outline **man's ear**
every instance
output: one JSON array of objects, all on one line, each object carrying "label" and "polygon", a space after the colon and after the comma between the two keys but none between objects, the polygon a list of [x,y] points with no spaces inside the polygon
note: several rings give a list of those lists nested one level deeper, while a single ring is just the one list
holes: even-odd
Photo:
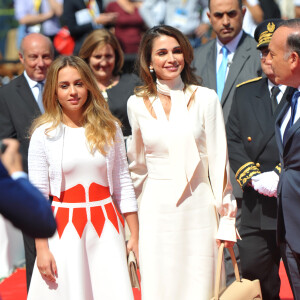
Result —
[{"label": "man's ear", "polygon": [[24,64],[24,60],[23,56],[19,51],[19,59],[22,64]]},{"label": "man's ear", "polygon": [[243,6],[241,10],[242,12],[243,17],[244,17],[247,9],[245,9],[247,8]]},{"label": "man's ear", "polygon": [[289,65],[290,63],[291,70],[299,69],[300,67],[300,58],[297,52],[293,51],[290,55],[288,59]]},{"label": "man's ear", "polygon": [[210,24],[211,22],[211,16],[210,11],[206,11],[208,12],[206,13],[208,18],[209,18]]}]

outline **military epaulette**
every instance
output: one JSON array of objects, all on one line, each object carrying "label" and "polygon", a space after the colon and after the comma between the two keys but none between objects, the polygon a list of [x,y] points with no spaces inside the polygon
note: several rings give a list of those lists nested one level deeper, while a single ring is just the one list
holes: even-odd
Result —
[{"label": "military epaulette", "polygon": [[257,81],[261,79],[262,79],[261,75],[260,77],[253,78],[249,80],[243,82],[235,86],[238,87],[239,87],[243,85],[248,83]]},{"label": "military epaulette", "polygon": [[274,170],[277,175],[279,176],[281,172],[281,163],[279,163],[275,168]]},{"label": "military epaulette", "polygon": [[257,166],[256,166],[254,162],[248,162],[239,168],[239,169],[236,173],[235,177],[242,189],[245,187],[248,182],[252,177],[253,176],[261,173]]}]

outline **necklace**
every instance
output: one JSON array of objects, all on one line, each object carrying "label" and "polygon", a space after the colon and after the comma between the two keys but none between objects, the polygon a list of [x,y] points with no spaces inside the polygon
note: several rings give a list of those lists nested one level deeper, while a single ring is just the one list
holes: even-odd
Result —
[{"label": "necklace", "polygon": [[109,84],[105,89],[101,89],[101,92],[106,102],[108,101],[108,95],[106,91],[109,89],[111,89],[114,85],[115,81],[114,83],[114,78],[112,78],[109,80]]}]

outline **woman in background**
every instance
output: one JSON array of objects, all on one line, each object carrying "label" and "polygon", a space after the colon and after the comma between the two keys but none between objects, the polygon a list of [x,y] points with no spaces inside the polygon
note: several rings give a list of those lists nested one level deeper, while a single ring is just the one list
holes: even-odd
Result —
[{"label": "woman in background", "polygon": [[128,169],[123,137],[117,121],[111,114],[98,88],[92,72],[83,60],[76,56],[60,57],[53,62],[48,72],[43,96],[45,113],[34,122],[29,149],[29,177],[33,184],[40,189],[47,199],[51,194],[53,199],[52,206],[57,223],[57,231],[51,239],[36,239],[37,256],[29,291],[28,299],[60,299],[64,300],[101,299],[128,299],[133,300],[133,296],[127,267],[123,214],[131,231],[131,238],[126,246],[128,250],[133,250],[138,259],[138,232],[137,205]]},{"label": "woman in background", "polygon": [[[222,109],[215,91],[200,86],[189,65],[193,59],[193,50],[187,38],[178,30],[169,26],[163,25],[154,27],[146,32],[142,39],[139,51],[139,71],[143,84],[128,101],[128,114],[132,130],[132,141],[127,153],[130,164],[130,169],[136,193],[140,201],[139,215],[140,225],[139,244],[142,300],[162,299],[183,300],[206,300],[213,297],[214,278],[217,255],[217,245],[222,239],[227,247],[232,246],[236,240],[235,220],[236,202],[233,197],[229,176],[229,168],[226,137]],[[218,219],[217,213],[220,217],[219,232],[217,227]]]},{"label": "woman in background", "polygon": [[112,114],[121,121],[123,134],[125,138],[131,135],[131,128],[128,120],[127,111],[127,102],[129,97],[134,94],[134,89],[140,82],[138,78],[135,74],[122,74],[121,72],[124,61],[124,56],[122,50],[118,41],[114,34],[104,29],[100,29],[92,32],[85,40],[78,55],[87,62],[95,76],[99,88],[107,102]]},{"label": "woman in background", "polygon": [[120,43],[121,47],[125,54],[137,54],[139,45],[142,35],[146,31],[146,26],[141,16],[140,16],[138,8],[139,8],[142,2],[140,1],[122,0],[118,0],[109,3],[104,11],[111,13],[118,13],[114,26],[115,34],[117,38]]}]

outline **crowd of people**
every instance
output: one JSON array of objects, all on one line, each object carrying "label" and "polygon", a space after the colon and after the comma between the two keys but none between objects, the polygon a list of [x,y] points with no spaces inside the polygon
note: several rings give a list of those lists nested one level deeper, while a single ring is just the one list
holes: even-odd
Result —
[{"label": "crowd of people", "polygon": [[[296,19],[281,20],[279,7],[271,1],[214,0],[204,1],[187,0],[183,3],[148,0],[137,2],[118,0],[114,2],[71,0],[41,0],[28,7],[21,1],[14,1],[24,35],[20,41],[19,59],[25,69],[22,74],[0,89],[0,137],[9,147],[0,157],[1,176],[7,185],[20,184],[20,177],[28,177],[33,186],[28,192],[46,203],[44,207],[27,203],[33,217],[38,209],[49,222],[42,224],[39,233],[19,214],[7,213],[5,198],[12,197],[9,191],[0,197],[0,212],[23,230],[26,260],[28,299],[134,299],[127,267],[126,253],[133,251],[140,267],[142,300],[165,299],[211,299],[214,294],[216,260],[220,244],[225,243],[225,270],[221,282],[222,288],[236,280],[228,249],[233,246],[242,277],[252,280],[259,278],[263,300],[278,300],[280,287],[279,264],[283,260],[295,300],[300,299],[300,244],[296,236],[300,226],[298,197],[300,193],[299,170],[300,160],[299,153],[300,111],[298,103],[300,79],[300,21]],[[74,54],[66,56],[58,54],[53,45],[55,33],[47,23],[57,24],[61,15],[64,19],[75,42]],[[123,72],[127,53],[136,53],[135,73]],[[215,37],[203,45],[199,39],[211,26]],[[252,15],[254,30],[246,31],[247,13]],[[17,157],[18,167],[13,169],[8,156]],[[14,141],[6,138],[18,139],[23,166]],[[15,210],[24,210],[20,204],[17,199]]]}]

